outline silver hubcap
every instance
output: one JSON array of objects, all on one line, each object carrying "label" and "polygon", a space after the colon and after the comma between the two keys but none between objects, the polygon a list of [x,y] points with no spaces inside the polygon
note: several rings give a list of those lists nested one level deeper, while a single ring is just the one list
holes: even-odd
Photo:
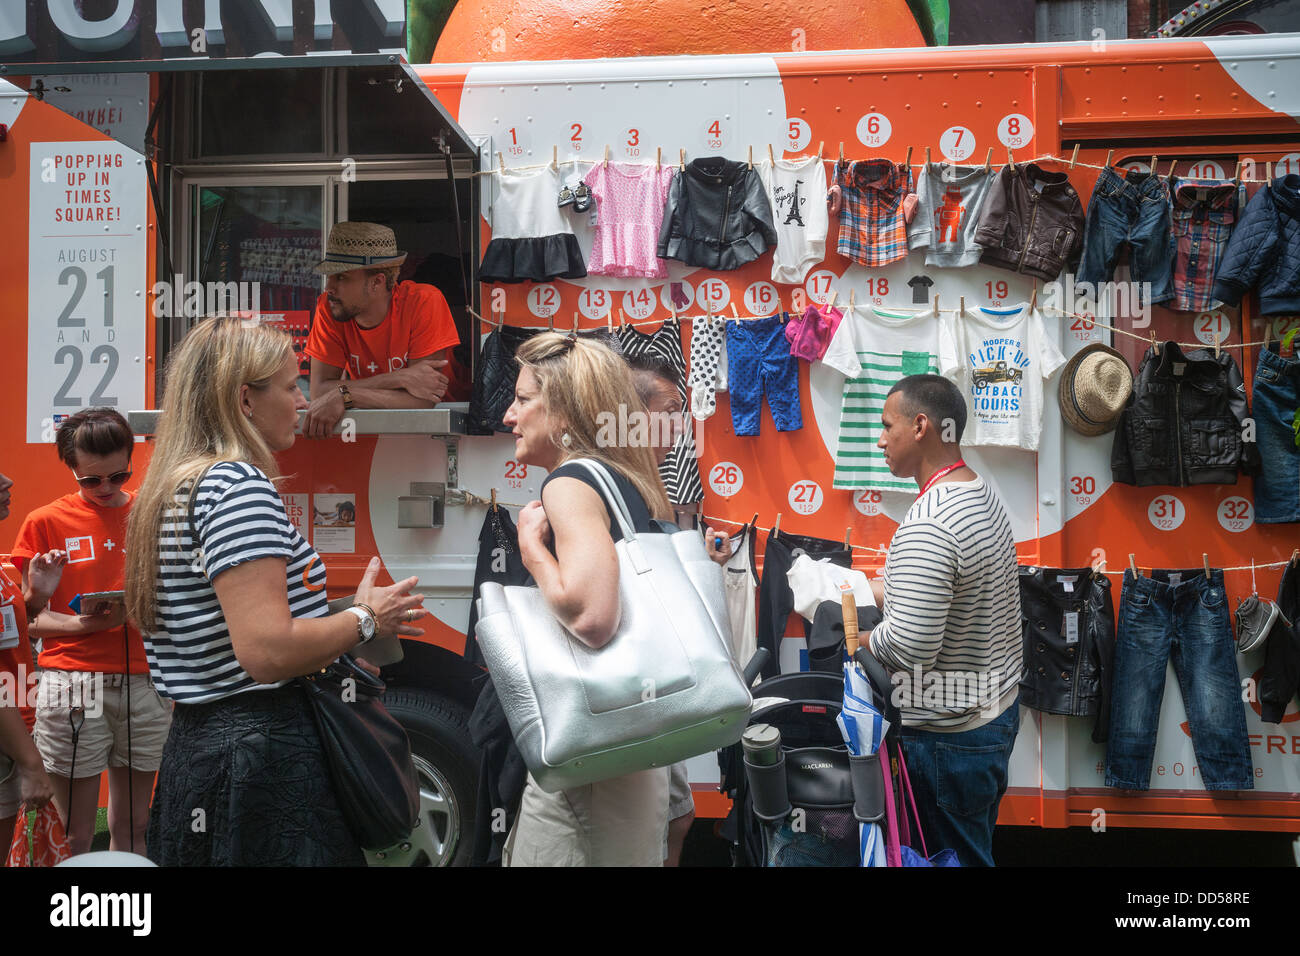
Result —
[{"label": "silver hubcap", "polygon": [[415,830],[407,842],[381,852],[366,852],[368,864],[380,866],[449,866],[454,858],[461,834],[460,815],[454,792],[444,775],[431,763],[418,755],[412,755],[420,790],[420,813]]}]

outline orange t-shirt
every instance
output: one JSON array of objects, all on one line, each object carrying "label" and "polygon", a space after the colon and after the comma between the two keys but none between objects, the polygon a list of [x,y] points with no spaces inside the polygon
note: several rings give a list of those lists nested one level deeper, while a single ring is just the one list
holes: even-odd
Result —
[{"label": "orange t-shirt", "polygon": [[436,287],[404,280],[394,287],[389,310],[382,322],[372,329],[362,329],[354,322],[337,322],[331,315],[326,294],[322,294],[318,300],[305,350],[308,356],[346,371],[349,378],[356,380],[401,369],[412,360],[426,357],[459,344],[459,336],[446,299]]},{"label": "orange t-shirt", "polygon": [[29,732],[33,730],[35,721],[35,709],[27,704],[32,698],[30,692],[35,689],[35,674],[27,626],[27,613],[21,590],[21,577],[7,556],[0,556],[0,706],[17,706]]},{"label": "orange t-shirt", "polygon": [[[123,589],[124,574],[124,545],[130,504],[110,509],[89,503],[73,492],[30,513],[20,529],[11,554],[17,563],[56,548],[68,551],[69,559],[49,606],[57,613],[72,614],[69,603],[77,594]],[[124,673],[123,629],[117,626],[103,631],[69,637],[44,637],[38,661],[43,668],[73,671],[101,671],[105,673]],[[129,672],[135,675],[149,673],[142,637],[136,628],[128,624]]]}]

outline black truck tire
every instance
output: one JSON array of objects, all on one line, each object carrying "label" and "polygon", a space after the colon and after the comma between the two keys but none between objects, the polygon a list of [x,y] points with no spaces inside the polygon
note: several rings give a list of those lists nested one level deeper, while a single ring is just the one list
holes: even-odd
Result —
[{"label": "black truck tire", "polygon": [[421,791],[421,813],[411,852],[391,854],[390,859],[376,859],[374,854],[367,855],[372,864],[424,866],[455,866],[468,865],[472,850],[479,758],[468,731],[469,712],[463,705],[445,696],[422,687],[389,687],[382,697],[384,705],[407,731]]}]

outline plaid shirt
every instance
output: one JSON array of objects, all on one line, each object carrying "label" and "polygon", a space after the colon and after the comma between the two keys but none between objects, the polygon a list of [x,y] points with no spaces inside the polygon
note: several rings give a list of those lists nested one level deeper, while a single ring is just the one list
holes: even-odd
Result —
[{"label": "plaid shirt", "polygon": [[909,254],[902,199],[915,191],[910,167],[904,167],[881,158],[837,165],[835,182],[842,192],[837,252],[865,266],[880,266],[903,259]]},{"label": "plaid shirt", "polygon": [[1203,311],[1211,308],[1216,301],[1212,293],[1216,274],[1222,261],[1237,215],[1240,200],[1238,194],[1245,189],[1230,181],[1200,180],[1178,180],[1174,193],[1172,228],[1176,251],[1173,267],[1174,298],[1167,307],[1184,311]]}]

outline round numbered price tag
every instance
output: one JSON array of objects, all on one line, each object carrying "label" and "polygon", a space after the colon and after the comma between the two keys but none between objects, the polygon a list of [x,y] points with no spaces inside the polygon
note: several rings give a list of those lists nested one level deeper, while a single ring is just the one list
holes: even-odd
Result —
[{"label": "round numbered price tag", "polygon": [[[1273,321],[1271,329],[1272,333],[1272,340],[1280,342],[1284,341],[1287,335],[1300,328],[1300,320],[1284,317]],[[1300,331],[1292,339],[1292,348],[1300,351]]]},{"label": "round numbered price tag", "polygon": [[1283,156],[1273,164],[1275,177],[1293,174],[1300,174],[1300,152],[1293,152]]},{"label": "round numbered price tag", "polygon": [[716,463],[709,471],[709,483],[712,490],[717,494],[724,497],[729,497],[738,493],[743,486],[744,476],[741,467],[733,462],[725,461]]},{"label": "round numbered price tag", "polygon": [[585,318],[593,320],[604,318],[609,312],[612,302],[612,297],[606,289],[584,289],[578,296],[579,311]]},{"label": "round numbered price tag", "polygon": [[881,513],[882,507],[882,493],[877,490],[863,490],[854,493],[853,498],[855,508],[862,514],[868,516],[875,516]]},{"label": "round numbered price tag", "polygon": [[1250,501],[1242,497],[1234,496],[1225,499],[1219,504],[1217,515],[1220,525],[1229,532],[1241,532],[1250,528],[1253,524],[1253,509]]},{"label": "round numbered price tag", "polygon": [[527,478],[527,470],[528,466],[518,461],[511,460],[506,463],[504,473],[504,479],[508,488],[515,489],[522,489],[524,480]]},{"label": "round numbered price tag", "polygon": [[1150,166],[1144,162],[1135,160],[1127,163],[1123,166],[1124,169],[1139,172],[1150,172]]},{"label": "round numbered price tag", "polygon": [[772,283],[765,281],[758,281],[748,286],[744,294],[744,304],[749,313],[756,316],[765,316],[779,310],[781,305],[778,291]]},{"label": "round numbered price tag", "polygon": [[1186,516],[1186,509],[1180,499],[1172,495],[1161,495],[1152,500],[1148,508],[1148,519],[1157,530],[1168,531],[1176,529],[1182,524]]},{"label": "round numbered price tag", "polygon": [[861,117],[856,126],[856,134],[860,142],[869,147],[876,148],[883,146],[890,139],[892,128],[890,121],[884,114],[872,112]]},{"label": "round numbered price tag", "polygon": [[717,277],[712,277],[705,280],[700,284],[697,294],[697,303],[709,309],[712,314],[718,314],[729,304],[730,291],[727,283]]},{"label": "round numbered price tag", "polygon": [[624,294],[622,302],[622,309],[627,316],[637,320],[648,319],[656,310],[656,297],[650,289],[643,288],[638,290],[630,290]]},{"label": "round numbered price tag", "polygon": [[787,137],[784,151],[796,153],[802,151],[809,143],[811,139],[811,126],[801,118],[789,117],[787,124]]},{"label": "round numbered price tag", "polygon": [[810,515],[819,510],[823,502],[823,492],[817,481],[805,480],[794,483],[789,489],[788,500],[790,507],[797,513],[804,515]]},{"label": "round numbered price tag", "polygon": [[1016,149],[1026,146],[1033,137],[1034,128],[1031,120],[1025,115],[1016,113],[1004,116],[1000,122],[997,131],[997,137],[1004,146],[1012,149]]},{"label": "round numbered price tag", "polygon": [[722,150],[726,145],[727,140],[726,133],[726,127],[722,119],[714,119],[709,122],[704,131],[704,145],[706,149],[713,151]]},{"label": "round numbered price tag", "polygon": [[1068,487],[1070,495],[1074,497],[1078,504],[1083,505],[1089,504],[1096,492],[1096,480],[1094,476],[1071,476],[1068,480]]},{"label": "round numbered price tag", "polygon": [[943,155],[954,162],[960,162],[970,157],[976,148],[975,136],[971,130],[963,126],[954,126],[945,131],[940,138],[940,150]]},{"label": "round numbered price tag", "polygon": [[1226,342],[1232,328],[1230,322],[1222,310],[1209,313],[1202,313],[1197,316],[1194,322],[1194,334],[1199,341],[1210,346],[1215,345],[1216,337],[1219,343]]},{"label": "round numbered price tag", "polygon": [[526,155],[531,146],[531,139],[526,128],[519,126],[513,126],[503,132],[501,140],[502,144],[500,150],[506,158],[518,159]]},{"label": "round numbered price tag", "polygon": [[675,309],[679,314],[691,308],[695,300],[695,295],[693,287],[689,282],[683,280],[679,281],[666,281],[661,289],[661,300],[665,309],[671,312]]},{"label": "round numbered price tag", "polygon": [[624,132],[623,141],[623,150],[626,156],[630,158],[640,157],[642,154],[642,134],[640,129],[636,128],[630,128]]},{"label": "round numbered price tag", "polygon": [[550,318],[556,314],[560,308],[561,298],[558,288],[552,284],[544,284],[536,286],[529,291],[527,298],[528,306],[531,313],[538,318]]},{"label": "round numbered price tag", "polygon": [[569,143],[569,147],[573,152],[578,153],[582,151],[584,143],[584,124],[577,122],[571,122],[567,127],[562,134]]},{"label": "round numbered price tag", "polygon": [[1075,339],[1082,342],[1101,341],[1103,338],[1095,320],[1095,316],[1090,312],[1084,312],[1072,317],[1070,324],[1070,330]]},{"label": "round numbered price tag", "polygon": [[805,289],[809,299],[819,304],[825,304],[829,299],[836,277],[834,273],[827,270],[819,270],[810,274],[805,283]]},{"label": "round numbered price tag", "polygon": [[1192,163],[1186,177],[1192,179],[1208,179],[1219,180],[1227,178],[1224,169],[1218,162],[1210,160],[1199,160]]}]

